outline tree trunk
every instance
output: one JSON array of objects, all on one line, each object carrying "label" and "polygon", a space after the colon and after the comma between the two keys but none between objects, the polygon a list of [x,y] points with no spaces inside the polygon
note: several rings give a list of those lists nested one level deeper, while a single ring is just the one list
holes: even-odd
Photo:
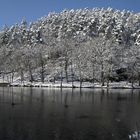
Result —
[{"label": "tree trunk", "polygon": [[80,82],[80,90],[82,87],[82,83],[83,81],[81,73],[81,68],[79,66],[79,70]]},{"label": "tree trunk", "polygon": [[32,73],[32,70],[30,73],[31,78],[30,76],[30,81],[33,82],[34,80]]},{"label": "tree trunk", "polygon": [[61,86],[60,84],[62,90],[62,84],[63,80],[62,76],[63,72],[61,70]]},{"label": "tree trunk", "polygon": [[93,72],[92,82],[94,85],[95,81],[94,76],[94,70]]},{"label": "tree trunk", "polygon": [[109,72],[107,78],[107,87],[109,87],[109,82],[110,78],[111,68],[109,68]]},{"label": "tree trunk", "polygon": [[42,59],[41,61],[41,82],[44,83],[44,78],[45,80],[44,76],[45,68],[44,67],[44,63]]},{"label": "tree trunk", "polygon": [[3,76],[3,84],[4,82],[5,76],[4,72],[2,78]]},{"label": "tree trunk", "polygon": [[109,87],[109,78],[107,78],[107,87]]},{"label": "tree trunk", "polygon": [[131,75],[132,73],[131,78],[131,85],[133,89],[134,87],[134,71],[132,69],[132,71]]},{"label": "tree trunk", "polygon": [[65,59],[65,69],[64,67],[65,71],[66,81],[68,84],[68,71],[67,73],[68,65],[68,61],[69,60]]},{"label": "tree trunk", "polygon": [[82,83],[83,81],[80,77],[80,88],[82,88]]},{"label": "tree trunk", "polygon": [[20,73],[21,77],[21,84],[24,80],[24,76],[22,68]]},{"label": "tree trunk", "polygon": [[34,78],[33,77],[31,68],[29,68],[30,80],[31,84],[34,80]]},{"label": "tree trunk", "polygon": [[94,68],[94,63],[92,66],[92,81],[93,85],[95,81],[94,80],[94,75],[95,77],[94,73],[95,75]]},{"label": "tree trunk", "polygon": [[44,69],[42,67],[41,72],[41,82],[44,83]]},{"label": "tree trunk", "polygon": [[13,83],[14,77],[14,72],[12,72],[11,82]]},{"label": "tree trunk", "polygon": [[72,85],[72,89],[74,87],[74,83],[73,76],[74,76],[73,72],[72,61],[71,63],[71,75]]},{"label": "tree trunk", "polygon": [[83,80],[81,76],[81,73],[80,76],[80,88],[82,88],[82,84]]},{"label": "tree trunk", "polygon": [[54,77],[54,84],[55,82],[55,75]]},{"label": "tree trunk", "polygon": [[138,72],[138,75],[139,85],[140,87],[140,72]]},{"label": "tree trunk", "polygon": [[101,78],[102,86],[104,86],[104,74],[103,67],[103,63],[101,66]]}]

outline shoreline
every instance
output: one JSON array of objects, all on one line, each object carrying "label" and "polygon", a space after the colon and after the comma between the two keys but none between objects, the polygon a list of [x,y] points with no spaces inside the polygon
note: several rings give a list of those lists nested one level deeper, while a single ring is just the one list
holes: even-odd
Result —
[{"label": "shoreline", "polygon": [[60,82],[53,83],[47,82],[42,83],[40,82],[32,82],[34,83],[28,82],[25,82],[21,83],[9,83],[9,86],[14,87],[37,87],[42,88],[40,87],[53,88],[91,88],[95,89],[96,88],[111,89],[140,89],[140,85],[139,87],[137,83],[136,82],[132,88],[132,84],[127,82],[117,82],[109,83],[109,85],[108,87],[106,83],[105,82],[105,86],[103,86],[99,83],[93,83],[95,84],[88,82],[83,82],[81,87],[80,85],[80,82],[75,82],[74,81],[73,86],[71,82],[67,83],[62,83],[62,87]]}]

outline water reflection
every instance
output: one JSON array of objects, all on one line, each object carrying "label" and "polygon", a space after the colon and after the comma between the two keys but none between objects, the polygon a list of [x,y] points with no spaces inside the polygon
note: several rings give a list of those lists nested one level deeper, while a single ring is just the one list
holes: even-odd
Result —
[{"label": "water reflection", "polygon": [[117,89],[113,90],[95,89],[81,89],[83,90],[75,89],[60,89],[26,88],[14,88],[0,88],[0,140],[60,140],[122,140],[126,140],[130,138],[127,136],[136,130],[136,123],[138,128],[140,124],[140,112],[139,108],[140,104],[140,90],[121,90]]}]

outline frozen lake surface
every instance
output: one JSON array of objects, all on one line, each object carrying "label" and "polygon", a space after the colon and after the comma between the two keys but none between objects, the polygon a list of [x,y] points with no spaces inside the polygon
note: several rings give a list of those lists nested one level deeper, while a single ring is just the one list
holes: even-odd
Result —
[{"label": "frozen lake surface", "polygon": [[140,90],[122,89],[124,90],[118,89],[107,90],[95,89],[82,89],[80,92],[80,89],[64,89],[34,88],[25,88],[15,87],[11,88],[3,87],[5,88],[0,87],[0,140],[129,140],[129,134],[131,134],[135,131],[140,130]]}]

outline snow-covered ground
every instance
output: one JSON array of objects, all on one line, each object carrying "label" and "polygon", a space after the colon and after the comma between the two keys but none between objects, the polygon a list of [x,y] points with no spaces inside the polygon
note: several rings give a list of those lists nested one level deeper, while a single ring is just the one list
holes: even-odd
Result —
[{"label": "snow-covered ground", "polygon": [[[99,83],[93,83],[95,84],[88,82],[83,82],[81,87],[84,88],[118,88],[128,89],[135,88],[140,89],[140,85],[139,87],[137,83],[135,83],[132,88],[132,84],[127,82],[114,82],[109,84],[109,87],[107,87],[107,84],[104,85],[106,86],[103,86]],[[35,87],[43,87],[56,88],[60,88],[61,86],[61,82],[54,82],[56,83],[48,82],[43,83],[39,82],[32,82],[34,83],[28,82],[19,83],[21,82],[15,82],[10,84],[12,85],[10,86],[20,86]],[[63,88],[70,88],[74,87],[76,88],[80,88],[80,82],[74,82],[72,87],[72,83],[70,81],[69,83],[63,82],[62,85]]]},{"label": "snow-covered ground", "polygon": [[[53,82],[45,81],[44,83],[40,82],[32,82],[32,83],[28,81],[25,81],[21,83],[21,79],[20,81],[19,77],[14,78],[14,82],[12,84],[9,79],[10,78],[6,78],[9,76],[5,77],[5,78],[4,80],[1,76],[0,79],[0,83],[10,83],[10,86],[15,86],[24,87],[22,86],[29,87],[41,87],[56,88],[61,88],[61,81],[56,81],[55,83]],[[121,81],[123,82],[115,82],[109,83],[109,86],[107,87],[107,83],[105,83],[105,86],[102,86],[101,83],[93,83],[95,84],[88,82],[83,82],[81,87],[83,88],[112,88],[116,89],[114,88],[126,89],[130,89],[134,88],[136,89],[140,89],[140,85],[139,87],[138,83],[134,83],[132,88],[132,83],[130,83],[126,81]],[[80,88],[80,82],[78,81],[74,81],[72,86],[72,82],[66,83],[68,82],[64,82],[65,80],[62,83],[62,87],[65,88],[72,88],[72,87],[76,88]]]}]

